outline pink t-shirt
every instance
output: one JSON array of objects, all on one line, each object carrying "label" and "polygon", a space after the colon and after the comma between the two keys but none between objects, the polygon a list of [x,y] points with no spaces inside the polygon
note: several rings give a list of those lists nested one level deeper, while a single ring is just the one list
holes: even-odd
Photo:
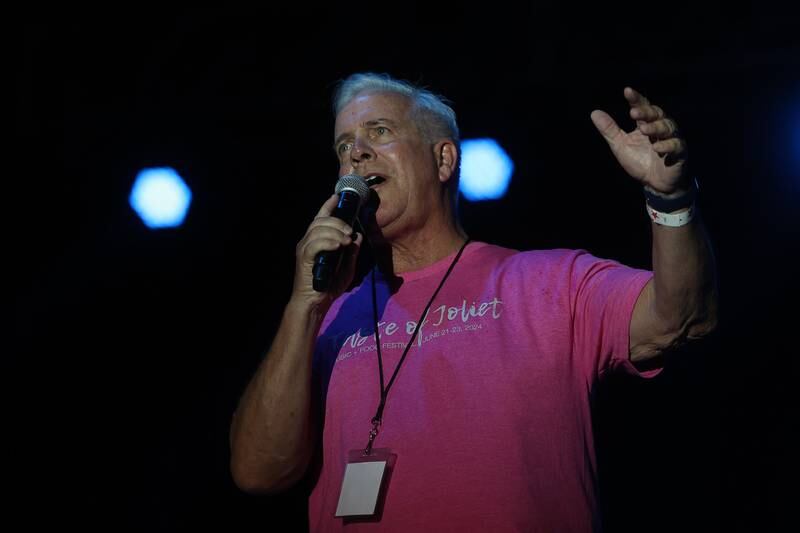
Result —
[{"label": "pink t-shirt", "polygon": [[[589,403],[596,381],[615,368],[650,377],[658,371],[640,374],[629,361],[629,325],[635,301],[652,273],[594,257],[583,251],[563,250],[520,252],[483,243],[470,242],[432,306],[388,396],[376,448],[389,448],[398,455],[379,522],[347,522],[334,516],[349,450],[364,448],[379,399],[378,365],[374,332],[370,277],[334,302],[322,326],[313,365],[324,408],[322,463],[309,502],[310,531],[462,532],[467,531],[590,531],[599,529],[595,452]],[[387,283],[378,275],[379,330],[385,382],[389,381],[418,318],[456,254],[423,269],[402,274],[403,284],[390,298]]]}]

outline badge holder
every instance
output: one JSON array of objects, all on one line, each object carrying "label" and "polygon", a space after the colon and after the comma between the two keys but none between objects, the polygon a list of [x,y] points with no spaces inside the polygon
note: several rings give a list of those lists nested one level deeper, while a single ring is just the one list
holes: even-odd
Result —
[{"label": "badge holder", "polygon": [[353,522],[375,522],[380,521],[392,472],[396,463],[397,455],[387,448],[379,448],[371,449],[368,453],[364,448],[350,451],[345,471],[335,516],[343,518],[345,524]]}]

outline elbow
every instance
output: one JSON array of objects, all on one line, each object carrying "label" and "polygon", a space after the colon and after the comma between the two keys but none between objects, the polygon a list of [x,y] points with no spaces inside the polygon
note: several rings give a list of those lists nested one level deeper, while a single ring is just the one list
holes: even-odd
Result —
[{"label": "elbow", "polygon": [[240,460],[232,455],[230,463],[230,473],[236,487],[247,494],[256,495],[270,495],[277,494],[289,489],[302,479],[308,468],[308,461],[292,465],[269,464],[256,466]]},{"label": "elbow", "polygon": [[687,328],[685,336],[689,340],[696,340],[704,338],[717,329],[718,325],[718,320],[716,316],[706,317],[701,320],[694,322]]},{"label": "elbow", "polygon": [[694,315],[672,330],[671,334],[667,335],[668,339],[664,344],[661,351],[671,350],[682,346],[689,342],[696,341],[704,338],[716,330],[718,323],[716,312]]},{"label": "elbow", "polygon": [[640,363],[651,360],[655,360],[667,353],[680,348],[689,342],[701,339],[712,333],[718,327],[718,319],[716,299],[690,313],[654,313],[657,318],[651,322],[650,334],[644,340],[640,339],[640,342],[631,344],[630,359],[635,363]]},{"label": "elbow", "polygon": [[259,495],[272,494],[278,492],[274,483],[270,480],[263,476],[256,475],[253,470],[241,466],[231,459],[230,472],[235,486],[240,490],[248,494]]},{"label": "elbow", "polygon": [[700,339],[707,336],[717,329],[719,323],[716,290],[709,300],[705,302],[700,311],[694,314],[686,323],[684,327],[685,337],[689,340],[693,340]]},{"label": "elbow", "polygon": [[716,290],[711,290],[707,297],[684,309],[683,313],[673,315],[673,320],[665,320],[671,339],[667,344],[672,347],[681,345],[687,342],[702,339],[715,331],[718,326],[718,310]]},{"label": "elbow", "polygon": [[690,342],[702,339],[712,333],[719,326],[716,312],[693,315],[683,320],[670,323],[666,321],[662,322],[664,327],[659,335],[655,337],[648,343],[640,347],[637,353],[632,352],[633,359],[646,359],[679,349]]}]

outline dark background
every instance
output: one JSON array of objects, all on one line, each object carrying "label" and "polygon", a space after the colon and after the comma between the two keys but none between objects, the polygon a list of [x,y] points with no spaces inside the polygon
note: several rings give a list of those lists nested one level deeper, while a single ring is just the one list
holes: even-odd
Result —
[{"label": "dark background", "polygon": [[[4,177],[5,259],[11,306],[2,359],[7,520],[18,514],[29,531],[45,523],[111,530],[303,531],[306,527],[304,487],[276,497],[250,497],[236,490],[228,472],[227,429],[237,399],[268,346],[291,288],[295,245],[336,180],[330,101],[333,84],[354,71],[375,70],[423,84],[452,100],[465,138],[493,136],[517,164],[509,192],[501,201],[462,205],[463,224],[472,237],[518,248],[580,248],[639,267],[649,267],[649,228],[639,187],[620,169],[588,118],[594,108],[606,109],[630,130],[622,87],[631,84],[677,119],[691,148],[691,168],[702,184],[701,208],[719,260],[722,324],[714,335],[671,356],[663,375],[649,383],[613,378],[600,391],[596,412],[604,519],[607,531],[776,531],[790,529],[796,502],[797,447],[795,310],[800,188],[800,41],[792,5],[677,4],[581,7],[542,3],[529,7],[494,2],[473,7],[364,3],[243,9],[28,10],[11,15],[10,142]],[[164,164],[176,168],[195,194],[185,224],[175,230],[148,231],[126,203],[138,169]]]}]

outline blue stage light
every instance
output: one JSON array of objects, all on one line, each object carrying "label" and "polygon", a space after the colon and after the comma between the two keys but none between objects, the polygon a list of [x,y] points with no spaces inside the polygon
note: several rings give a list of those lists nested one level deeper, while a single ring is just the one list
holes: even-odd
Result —
[{"label": "blue stage light", "polygon": [[192,194],[189,188],[174,169],[167,167],[143,169],[137,176],[129,197],[129,203],[148,228],[155,229],[179,226],[183,221],[191,202]]},{"label": "blue stage light", "polygon": [[514,168],[513,161],[498,143],[491,138],[465,140],[461,142],[462,158],[459,189],[467,200],[475,201],[499,199],[506,193]]}]

